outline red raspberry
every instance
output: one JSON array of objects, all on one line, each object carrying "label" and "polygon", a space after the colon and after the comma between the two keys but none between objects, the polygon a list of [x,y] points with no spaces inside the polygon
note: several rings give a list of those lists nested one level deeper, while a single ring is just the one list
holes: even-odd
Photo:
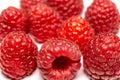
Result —
[{"label": "red raspberry", "polygon": [[2,11],[0,19],[1,19],[0,22],[0,40],[2,40],[9,32],[21,30],[24,31],[26,31],[26,26],[24,14],[18,9],[14,7],[11,6],[6,9]]},{"label": "red raspberry", "polygon": [[117,33],[118,31],[118,27],[119,29],[118,25],[118,21],[119,15],[118,10],[115,4],[110,0],[94,0],[93,2],[88,8],[86,12],[85,17],[86,19],[95,30],[96,34],[103,32],[108,32]]},{"label": "red raspberry", "polygon": [[40,68],[41,72],[42,73],[44,78],[46,79],[44,80],[71,80],[75,77],[76,73],[80,68],[81,65],[80,62],[81,53],[78,46],[74,43],[70,41],[63,39],[51,39],[49,40],[43,44],[41,49],[37,57],[38,61],[37,59],[38,63],[38,67]]},{"label": "red raspberry", "polygon": [[17,79],[21,80],[20,79],[25,77],[31,74],[32,74],[32,73],[36,68],[37,64],[36,66],[36,61],[35,57],[37,53],[37,48],[33,42],[32,41],[30,37],[26,34],[25,33],[25,32],[20,31],[16,32],[14,31],[10,33],[3,39],[3,40],[1,44],[0,55],[0,68],[1,68],[3,73],[8,77],[12,79],[19,80]]},{"label": "red raspberry", "polygon": [[46,2],[46,0],[20,0],[20,6],[23,12],[26,12],[24,13],[28,14],[28,12],[31,7],[32,6],[37,5],[35,4]]},{"label": "red raspberry", "polygon": [[119,70],[120,66],[120,38],[115,35],[116,34],[110,33],[102,33],[95,37],[87,44],[83,53],[83,59],[84,69],[86,73],[90,76],[91,80],[117,80],[118,77],[120,80],[120,68]]},{"label": "red raspberry", "polygon": [[30,27],[30,32],[34,37],[36,41],[40,42],[44,42],[52,37],[57,37],[57,32],[59,28],[61,28],[62,21],[61,20],[60,16],[51,8],[44,4],[38,4],[34,6],[33,6],[30,11],[29,17]]},{"label": "red raspberry", "polygon": [[90,26],[82,17],[78,16],[74,16],[72,17],[66,21],[61,30],[59,32],[58,30],[58,35],[59,37],[68,39],[73,41],[78,44],[81,50],[83,50],[85,45],[87,44],[90,39],[94,36],[94,32],[92,28]]},{"label": "red raspberry", "polygon": [[83,0],[47,0],[47,4],[52,7],[57,11],[58,11],[61,16],[62,16],[63,20],[65,20],[73,16],[74,15],[78,15],[82,12],[83,8]]},{"label": "red raspberry", "polygon": [[74,15],[78,15],[82,12],[83,8],[83,0],[22,0],[20,1],[21,7],[22,10],[23,8],[23,11],[27,13],[31,6],[35,5],[39,3],[44,3],[55,9],[58,13],[59,11],[59,13],[62,17],[64,21],[65,20]]}]

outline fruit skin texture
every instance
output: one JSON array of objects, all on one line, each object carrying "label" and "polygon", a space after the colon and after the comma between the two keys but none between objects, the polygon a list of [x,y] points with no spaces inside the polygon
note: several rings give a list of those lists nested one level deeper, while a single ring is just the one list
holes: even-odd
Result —
[{"label": "fruit skin texture", "polygon": [[46,2],[46,0],[20,0],[20,7],[23,12],[27,15],[29,10],[31,7],[32,6],[37,5],[35,4]]},{"label": "fruit skin texture", "polygon": [[103,33],[96,36],[87,44],[83,53],[83,63],[85,72],[90,76],[91,80],[117,80],[117,78],[120,78],[120,68],[119,70],[120,66],[120,41],[119,36],[118,38],[115,34],[111,33]]},{"label": "fruit skin texture", "polygon": [[46,3],[47,4],[53,8],[57,11],[58,11],[60,15],[61,15],[63,20],[66,20],[71,17],[75,15],[78,15],[82,12],[83,8],[83,0],[47,0]]},{"label": "fruit skin texture", "polygon": [[92,28],[82,17],[78,16],[74,16],[70,18],[69,18],[64,24],[61,30],[58,31],[58,37],[65,38],[73,41],[78,44],[81,50],[84,50],[84,46],[89,42],[89,40],[93,38],[94,34],[94,30]]},{"label": "fruit skin texture", "polygon": [[119,24],[118,25],[120,29],[120,13],[119,15],[119,21],[118,19]]},{"label": "fruit skin texture", "polygon": [[36,45],[34,44],[29,36],[29,35],[22,31],[14,31],[10,33],[3,39],[3,40],[1,44],[0,55],[0,67],[4,75],[5,74],[8,78],[16,80],[19,80],[31,74],[32,74],[32,73],[36,68],[37,67],[36,58],[35,58],[38,52],[37,49]]},{"label": "fruit skin texture", "polygon": [[75,15],[79,15],[82,11],[84,6],[83,4],[83,0],[20,0],[20,5],[22,10],[26,13],[27,13],[31,6],[37,5],[39,3],[44,3],[53,8],[58,12],[59,12],[59,13],[62,17],[63,20],[65,20]]},{"label": "fruit skin texture", "polygon": [[25,20],[26,22],[24,15],[21,11],[21,10],[18,9],[14,7],[11,6],[9,7],[6,9],[5,9],[1,12],[0,19],[1,19],[0,22],[0,41],[10,32],[15,31],[19,31],[19,30],[27,32],[26,31],[26,25]]},{"label": "fruit skin texture", "polygon": [[37,58],[38,64],[39,69],[40,69],[42,74],[45,79],[46,80],[71,80],[75,77],[76,73],[80,68],[81,64],[80,61],[81,53],[79,49],[78,45],[77,45],[74,43],[70,41],[63,39],[55,38],[53,39],[53,38],[47,41],[43,44],[41,49],[39,53],[38,54]]},{"label": "fruit skin texture", "polygon": [[48,6],[44,4],[40,4],[33,6],[30,11],[29,17],[30,29],[30,33],[32,34],[36,41],[40,42],[44,42],[49,39],[53,37],[57,37],[57,32],[59,28],[61,28],[62,23],[62,19],[60,18],[59,14],[56,13],[58,12],[56,12],[51,8]]},{"label": "fruit skin texture", "polygon": [[95,30],[95,33],[98,34],[103,32],[107,32],[116,33],[118,32],[119,26],[118,27],[119,23],[118,21],[119,17],[119,13],[117,8],[115,4],[110,0],[94,0],[92,4],[88,7],[86,13],[85,12],[85,17],[86,19]]}]

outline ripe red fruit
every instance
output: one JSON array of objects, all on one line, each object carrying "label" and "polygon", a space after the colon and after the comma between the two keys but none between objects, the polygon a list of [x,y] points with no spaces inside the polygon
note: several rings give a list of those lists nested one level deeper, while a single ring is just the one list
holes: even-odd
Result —
[{"label": "ripe red fruit", "polygon": [[45,2],[47,0],[20,0],[20,6],[22,11],[26,13],[27,16],[29,10],[31,7],[32,6],[36,5],[36,4]]},{"label": "ripe red fruit", "polygon": [[73,41],[78,44],[81,50],[83,50],[85,45],[88,43],[91,38],[93,38],[94,34],[94,32],[92,28],[90,26],[82,17],[78,16],[74,16],[72,17],[66,21],[61,30],[59,32],[58,30],[58,35],[59,37],[68,39]]},{"label": "ripe red fruit", "polygon": [[31,6],[35,5],[39,3],[44,3],[55,9],[58,13],[59,11],[59,13],[61,16],[63,20],[65,20],[74,15],[78,15],[82,12],[83,8],[83,0],[20,0],[21,9],[25,12],[27,13]]},{"label": "ripe red fruit", "polygon": [[0,40],[2,40],[9,32],[21,30],[24,31],[26,31],[26,26],[24,14],[18,9],[14,7],[11,6],[9,7],[6,9],[5,9],[1,12],[0,23]]},{"label": "ripe red fruit", "polygon": [[32,42],[31,38],[26,34],[24,33],[26,32],[18,31],[14,31],[10,33],[3,39],[3,40],[1,44],[0,55],[0,67],[3,73],[8,77],[15,80],[20,80],[20,79],[25,77],[31,74],[32,74],[32,73],[36,68],[37,64],[36,66],[36,61],[35,57],[37,54],[37,49],[36,45]]},{"label": "ripe red fruit", "polygon": [[114,34],[112,33],[102,33],[95,37],[87,44],[83,53],[83,59],[84,69],[86,73],[90,76],[91,80],[117,80],[118,77],[120,80],[120,68],[119,70],[120,66],[120,38]]},{"label": "ripe red fruit", "polygon": [[78,15],[82,12],[83,8],[83,0],[47,0],[47,4],[53,8],[57,11],[58,11],[61,16],[62,16],[63,20],[65,20],[75,15]]},{"label": "ripe red fruit", "polygon": [[85,12],[85,17],[86,19],[95,30],[96,34],[98,34],[102,32],[110,32],[115,33],[119,32],[118,31],[119,26],[118,28],[118,23],[119,15],[118,10],[115,4],[110,0],[94,0],[92,4],[88,7],[86,13]]},{"label": "ripe red fruit", "polygon": [[30,11],[29,18],[30,32],[34,37],[36,41],[40,42],[44,42],[49,39],[53,37],[57,37],[57,32],[60,27],[61,29],[61,26],[62,22],[60,17],[59,14],[58,14],[51,8],[44,4],[38,4],[34,6],[33,6]]},{"label": "ripe red fruit", "polygon": [[80,68],[81,64],[80,61],[81,57],[81,53],[78,46],[74,43],[70,41],[64,39],[60,39],[54,38],[56,39],[51,39],[47,41],[43,44],[41,49],[37,57],[38,65],[38,66],[40,69],[42,74],[45,79],[46,80],[71,80],[75,77],[76,73]]}]

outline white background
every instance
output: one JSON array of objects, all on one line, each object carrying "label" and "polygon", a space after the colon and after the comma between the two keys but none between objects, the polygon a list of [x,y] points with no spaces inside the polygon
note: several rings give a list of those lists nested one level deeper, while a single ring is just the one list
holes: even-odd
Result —
[{"label": "white background", "polygon": [[[9,6],[14,6],[18,8],[19,8],[19,0],[0,0],[0,12],[4,9],[5,9]],[[22,80],[43,80],[41,77],[40,72],[37,68],[36,70],[32,75],[25,78]],[[83,71],[83,67],[82,66],[80,70],[79,70],[77,75],[75,79],[73,80],[90,80],[88,78]],[[85,14],[86,9],[91,3],[93,0],[83,0],[84,2],[84,8],[82,16],[84,17],[84,12]],[[119,10],[120,10],[120,5],[119,0],[113,0],[111,1],[115,2],[116,5]],[[0,80],[11,80],[6,78],[5,78],[3,74],[1,73],[1,69],[0,71]],[[40,45],[38,45],[39,47],[40,50]],[[119,32],[119,34],[120,34],[120,33]]]}]

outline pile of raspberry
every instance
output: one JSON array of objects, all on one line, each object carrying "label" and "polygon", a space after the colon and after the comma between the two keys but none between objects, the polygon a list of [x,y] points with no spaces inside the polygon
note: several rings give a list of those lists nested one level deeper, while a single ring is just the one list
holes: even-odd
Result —
[{"label": "pile of raspberry", "polygon": [[82,17],[81,14],[84,8],[84,0],[20,0],[20,9],[13,6],[10,6],[2,11],[0,14],[0,69],[5,76],[9,79],[14,80],[20,80],[24,78],[33,74],[37,67],[38,67],[42,76],[43,80],[74,80],[78,74],[78,72],[83,65],[84,71],[90,80],[119,80],[120,78],[120,39],[117,35],[120,27],[120,14],[115,3],[110,0],[94,0],[88,7],[84,13],[85,17]]}]

